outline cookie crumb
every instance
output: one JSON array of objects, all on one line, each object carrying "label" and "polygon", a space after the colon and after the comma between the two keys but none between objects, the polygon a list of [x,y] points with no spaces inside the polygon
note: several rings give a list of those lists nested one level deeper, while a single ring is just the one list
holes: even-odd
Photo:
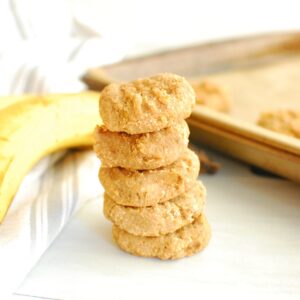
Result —
[{"label": "cookie crumb", "polygon": [[300,110],[284,109],[274,111],[264,112],[261,113],[257,122],[258,125],[267,129],[293,137],[300,138]]},{"label": "cookie crumb", "polygon": [[189,148],[196,153],[200,161],[200,165],[201,165],[199,174],[201,175],[204,174],[208,174],[212,175],[217,173],[220,169],[221,168],[221,164],[211,159],[204,150],[200,150],[198,149],[194,146],[190,144],[189,143]]}]

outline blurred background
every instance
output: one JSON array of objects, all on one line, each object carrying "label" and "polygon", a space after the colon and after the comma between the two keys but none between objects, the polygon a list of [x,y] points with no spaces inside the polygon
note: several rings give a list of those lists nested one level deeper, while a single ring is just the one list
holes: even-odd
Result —
[{"label": "blurred background", "polygon": [[0,94],[18,94],[32,92],[40,93],[53,92],[74,92],[84,88],[77,78],[89,67],[112,63],[125,57],[141,55],[166,49],[181,47],[187,45],[231,37],[249,35],[268,32],[294,30],[298,29],[300,24],[299,13],[299,2],[290,0],[284,1],[237,1],[233,0],[221,1],[214,0],[208,1],[187,0],[183,1],[160,1],[114,0],[108,1],[96,0],[0,0]]}]

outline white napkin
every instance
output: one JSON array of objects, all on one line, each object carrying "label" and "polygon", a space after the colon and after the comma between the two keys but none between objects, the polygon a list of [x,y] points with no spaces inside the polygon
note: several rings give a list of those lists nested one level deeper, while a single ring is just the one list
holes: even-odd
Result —
[{"label": "white napkin", "polygon": [[[86,23],[71,14],[66,1],[56,0],[49,1],[29,0],[5,0],[0,2],[0,40],[6,43],[0,43],[0,95],[7,95],[29,93],[43,94],[47,93],[78,92],[84,88],[79,78],[88,67],[111,63],[121,59],[127,51],[130,45],[124,41],[120,42],[119,39],[101,37],[100,33],[95,30]],[[0,299],[7,299],[4,295],[12,293],[66,224],[70,217],[82,203],[101,194],[102,190],[97,178],[99,162],[91,151],[60,153],[46,158],[39,163],[23,182],[3,223],[0,227]]]},{"label": "white napkin", "polygon": [[[0,292],[0,299],[7,299],[3,297],[13,292],[18,286],[43,253],[50,245],[67,223],[70,217],[82,203],[90,199],[99,198],[102,193],[102,189],[97,178],[100,162],[91,151],[70,152],[49,168],[49,165],[55,161],[56,157],[55,155],[42,160],[36,169],[25,178],[0,229],[0,282],[2,282]],[[41,176],[33,180],[39,172],[47,166],[47,171]]]}]

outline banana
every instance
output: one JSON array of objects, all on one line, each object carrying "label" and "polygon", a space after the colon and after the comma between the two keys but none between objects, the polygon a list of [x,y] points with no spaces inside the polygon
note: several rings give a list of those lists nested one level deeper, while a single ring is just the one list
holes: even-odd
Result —
[{"label": "banana", "polygon": [[98,111],[98,105],[99,93],[93,92],[86,92],[84,93],[69,95],[53,95],[42,97],[34,97],[30,96],[26,99],[21,97],[19,102],[15,99],[13,104],[4,106],[0,111],[0,223],[2,222],[23,178],[38,160],[47,155],[57,150],[80,146],[88,146],[92,145],[92,133],[96,125],[101,123]]},{"label": "banana", "polygon": [[16,103],[27,100],[32,100],[37,98],[38,96],[31,95],[27,94],[28,95],[16,96],[0,96],[0,110],[15,103]]},{"label": "banana", "polygon": [[[0,110],[4,108],[13,104],[18,103],[24,101],[31,100],[35,100],[35,101],[39,99],[41,100],[45,99],[45,97],[51,98],[68,97],[73,96],[70,94],[58,94],[47,96],[42,96],[30,94],[24,94],[26,95],[10,96],[0,96]],[[95,92],[87,92],[91,94]]]}]

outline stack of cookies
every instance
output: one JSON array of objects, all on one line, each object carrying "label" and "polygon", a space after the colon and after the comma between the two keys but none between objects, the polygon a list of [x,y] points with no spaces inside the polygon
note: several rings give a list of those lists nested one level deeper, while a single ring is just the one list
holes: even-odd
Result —
[{"label": "stack of cookies", "polygon": [[111,84],[103,90],[100,100],[100,114],[104,124],[96,127],[94,135],[95,141],[94,150],[102,162],[99,174],[100,180],[105,189],[104,202],[104,215],[113,222],[113,237],[120,248],[135,255],[165,259],[175,259],[194,254],[206,246],[210,237],[210,228],[203,213],[205,201],[205,188],[197,179],[200,166],[198,158],[188,147],[189,128],[184,120],[190,115],[195,102],[195,95],[193,89],[185,79],[179,76],[171,74],[161,74],[145,79],[141,79],[125,84]]}]

